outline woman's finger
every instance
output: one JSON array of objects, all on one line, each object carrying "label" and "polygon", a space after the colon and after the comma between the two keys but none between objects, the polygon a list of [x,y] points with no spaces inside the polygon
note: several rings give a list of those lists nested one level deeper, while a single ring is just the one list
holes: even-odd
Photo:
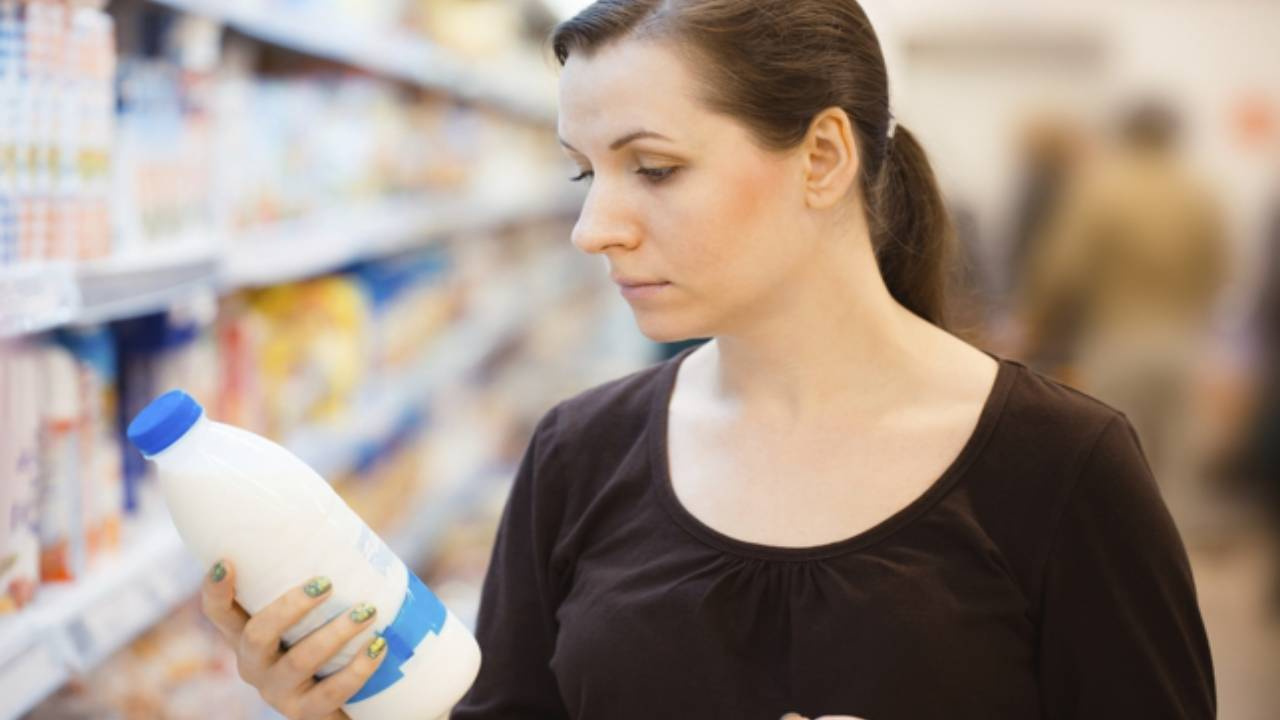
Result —
[{"label": "woman's finger", "polygon": [[376,637],[343,669],[319,682],[306,693],[301,705],[310,712],[321,714],[340,707],[360,690],[385,659],[386,641],[381,637]]},{"label": "woman's finger", "polygon": [[237,645],[249,616],[235,601],[235,576],[234,567],[227,561],[219,561],[206,573],[201,590],[201,604],[203,613],[233,647]]},{"label": "woman's finger", "polygon": [[247,670],[253,672],[268,669],[281,655],[280,642],[285,631],[300,621],[313,609],[324,602],[332,592],[332,585],[328,578],[317,577],[287,592],[249,618],[240,637],[240,648],[239,657],[242,673]]},{"label": "woman's finger", "polygon": [[282,684],[297,686],[312,678],[322,666],[332,658],[350,640],[366,630],[375,617],[376,610],[372,605],[360,604],[314,631],[287,651],[276,663],[272,670]]}]

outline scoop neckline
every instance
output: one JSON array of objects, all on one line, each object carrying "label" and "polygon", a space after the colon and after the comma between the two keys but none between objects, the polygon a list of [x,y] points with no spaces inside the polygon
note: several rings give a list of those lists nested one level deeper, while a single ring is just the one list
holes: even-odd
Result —
[{"label": "scoop neckline", "polygon": [[963,476],[988,442],[1001,414],[1021,363],[979,349],[998,362],[997,373],[974,429],[957,455],[935,481],[921,494],[907,505],[871,527],[852,536],[820,545],[794,547],[766,545],[729,536],[711,527],[692,514],[677,498],[671,479],[668,450],[669,409],[681,363],[699,346],[694,346],[683,350],[664,364],[650,412],[650,427],[655,429],[650,438],[651,481],[655,484],[662,505],[675,522],[696,538],[717,549],[735,555],[764,560],[792,561],[815,560],[846,554],[871,546],[910,524],[944,497]]}]

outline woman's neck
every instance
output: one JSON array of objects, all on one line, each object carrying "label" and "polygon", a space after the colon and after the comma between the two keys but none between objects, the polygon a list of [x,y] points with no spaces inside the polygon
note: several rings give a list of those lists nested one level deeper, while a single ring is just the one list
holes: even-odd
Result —
[{"label": "woman's neck", "polygon": [[868,250],[867,258],[847,257],[842,261],[816,263],[799,278],[791,278],[744,315],[750,320],[738,323],[686,359],[687,373],[704,395],[704,400],[736,416],[786,426],[822,422],[835,413],[847,424],[850,413],[870,421],[902,401],[911,391],[935,383],[949,342],[962,342],[905,309],[890,295]]}]

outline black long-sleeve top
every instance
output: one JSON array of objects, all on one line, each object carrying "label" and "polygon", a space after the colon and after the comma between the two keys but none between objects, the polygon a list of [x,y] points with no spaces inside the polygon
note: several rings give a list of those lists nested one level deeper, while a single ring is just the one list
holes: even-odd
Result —
[{"label": "black long-sleeve top", "polygon": [[483,591],[476,633],[484,656],[478,680],[452,714],[452,719],[557,718],[615,720],[667,718],[776,720],[785,712],[853,715],[871,720],[1212,718],[1216,703],[1213,669],[1188,559],[1132,427],[1122,412],[1004,357],[974,432],[952,464],[921,497],[874,527],[845,540],[810,548],[771,547],[733,539],[705,525],[680,505],[669,481],[666,444],[667,411],[678,365],[691,349],[659,365],[588,391],[557,406],[540,421],[523,459],[503,515]]}]

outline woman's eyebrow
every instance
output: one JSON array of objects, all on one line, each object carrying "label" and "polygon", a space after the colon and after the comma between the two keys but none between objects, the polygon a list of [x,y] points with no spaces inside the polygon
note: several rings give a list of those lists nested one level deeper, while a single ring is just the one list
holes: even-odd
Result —
[{"label": "woman's eyebrow", "polygon": [[[646,130],[636,130],[625,135],[612,142],[609,147],[611,151],[615,151],[636,140],[650,138],[664,140],[669,142],[673,142],[671,139],[657,132]],[[570,150],[581,153],[562,138],[558,138],[561,145]]]}]

